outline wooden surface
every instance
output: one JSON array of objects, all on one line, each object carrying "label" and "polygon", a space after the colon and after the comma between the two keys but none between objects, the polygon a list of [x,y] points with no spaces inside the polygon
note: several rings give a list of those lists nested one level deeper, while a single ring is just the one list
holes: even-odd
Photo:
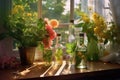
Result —
[{"label": "wooden surface", "polygon": [[[51,66],[52,65],[48,66],[45,66],[44,63],[40,62],[38,62],[34,63],[34,65],[30,67],[22,68],[18,69],[6,70],[0,70],[0,79],[3,80],[10,80],[19,79],[23,80],[25,79],[32,80],[30,79],[39,80],[79,80],[77,79],[86,80],[109,80],[107,79],[112,80],[120,80],[120,66],[119,64],[111,63],[105,63],[100,61],[98,62],[88,62],[87,69],[76,69],[73,65],[69,65],[65,63],[64,61],[65,65],[61,64],[62,65],[55,65],[55,64]],[[59,71],[61,72],[58,72]],[[19,73],[16,73],[17,72]]]}]

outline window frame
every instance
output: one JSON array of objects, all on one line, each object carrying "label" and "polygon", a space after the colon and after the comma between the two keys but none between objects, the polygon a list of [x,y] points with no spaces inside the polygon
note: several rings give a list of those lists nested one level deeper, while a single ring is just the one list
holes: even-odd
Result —
[{"label": "window frame", "polygon": [[[74,0],[70,0],[70,18],[69,16],[70,19],[68,23],[60,23],[60,27],[68,26],[70,21],[73,20],[74,20]],[[42,0],[38,0],[38,18],[42,18]]]}]

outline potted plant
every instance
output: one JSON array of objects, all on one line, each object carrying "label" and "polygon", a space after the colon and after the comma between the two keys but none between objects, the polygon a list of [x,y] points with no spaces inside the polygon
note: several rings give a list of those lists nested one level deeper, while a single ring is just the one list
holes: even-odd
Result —
[{"label": "potted plant", "polygon": [[88,16],[86,13],[82,12],[79,13],[79,14],[81,17],[79,22],[76,26],[76,27],[80,27],[82,28],[82,32],[86,33],[88,43],[87,41],[87,59],[90,61],[95,61],[99,60],[100,55],[101,55],[100,53],[98,44],[102,43],[106,44],[107,42],[108,37],[107,37],[108,35],[107,34],[108,28],[107,30],[107,25],[104,18],[101,16],[100,15],[100,14],[94,12],[94,14],[93,12],[91,16],[93,17]]},{"label": "potted plant", "polygon": [[[6,23],[8,24],[5,26],[6,32],[0,34],[0,39],[2,39],[6,37],[11,37],[16,41],[20,54],[21,60],[21,64],[24,65],[28,64],[32,64],[33,60],[34,60],[34,56],[35,48],[40,42],[42,42],[43,39],[47,33],[47,31],[45,29],[45,23],[43,19],[37,19],[37,16],[35,12],[25,11],[25,8],[21,5],[15,5],[12,10],[10,15],[9,15]],[[32,53],[33,51],[33,55]]]}]

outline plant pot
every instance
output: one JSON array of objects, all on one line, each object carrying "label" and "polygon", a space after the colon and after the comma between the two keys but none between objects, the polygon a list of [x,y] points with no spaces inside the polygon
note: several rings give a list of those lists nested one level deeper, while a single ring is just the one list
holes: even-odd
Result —
[{"label": "plant pot", "polygon": [[19,50],[20,57],[21,65],[32,65],[34,61],[35,53],[35,51],[36,47],[20,47]]}]

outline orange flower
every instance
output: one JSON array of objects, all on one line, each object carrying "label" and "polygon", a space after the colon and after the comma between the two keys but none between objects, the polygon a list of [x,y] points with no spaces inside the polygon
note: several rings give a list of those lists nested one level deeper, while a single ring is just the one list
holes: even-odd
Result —
[{"label": "orange flower", "polygon": [[59,24],[58,20],[54,19],[51,19],[49,23],[52,27],[53,28],[57,28]]}]

